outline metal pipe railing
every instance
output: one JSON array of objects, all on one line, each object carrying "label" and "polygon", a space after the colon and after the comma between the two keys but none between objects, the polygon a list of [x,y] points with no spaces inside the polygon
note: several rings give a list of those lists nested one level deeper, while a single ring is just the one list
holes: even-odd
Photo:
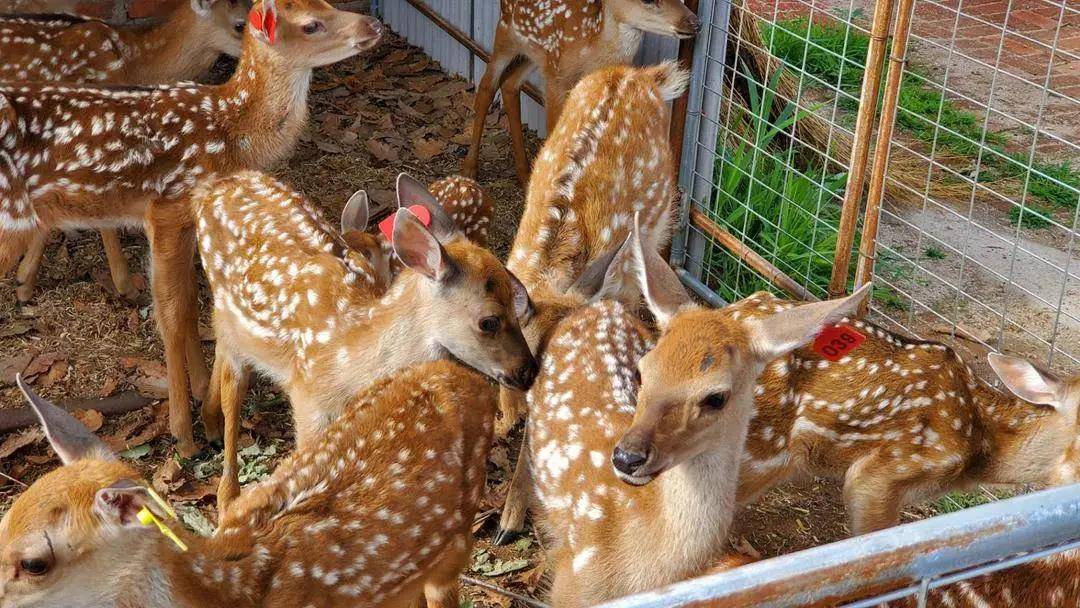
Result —
[{"label": "metal pipe railing", "polygon": [[[909,594],[917,593],[919,582],[992,563],[1009,556],[1080,541],[1080,484],[1027,494],[778,557],[603,604],[604,608],[664,608],[707,604],[716,607],[736,607],[777,608],[839,604],[902,588],[915,587]],[[1038,552],[1026,557],[1034,560]]]}]

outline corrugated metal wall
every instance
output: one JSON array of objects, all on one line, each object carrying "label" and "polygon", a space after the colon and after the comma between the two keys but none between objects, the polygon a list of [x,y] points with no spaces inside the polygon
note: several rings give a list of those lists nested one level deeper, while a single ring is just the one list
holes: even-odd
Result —
[{"label": "corrugated metal wall", "polygon": [[[460,75],[478,84],[483,75],[485,63],[477,57],[472,57],[468,50],[421,14],[404,0],[380,0],[379,5],[383,21],[413,44],[423,48],[428,55],[440,62],[449,73]],[[480,46],[489,51],[492,47],[495,29],[499,16],[499,0],[425,0],[430,7],[474,39]],[[674,39],[648,35],[638,56],[639,63],[655,63],[659,60],[676,57],[678,44]],[[543,136],[545,132],[545,117],[543,108],[524,94],[522,113],[524,122]],[[535,72],[530,79],[542,91],[542,79]]]}]

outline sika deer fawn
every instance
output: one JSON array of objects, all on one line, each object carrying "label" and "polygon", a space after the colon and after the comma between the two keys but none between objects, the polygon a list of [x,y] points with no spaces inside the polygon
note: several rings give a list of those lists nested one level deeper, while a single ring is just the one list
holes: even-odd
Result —
[{"label": "sika deer fawn", "polygon": [[[495,394],[483,376],[446,361],[425,364],[380,381],[349,399],[349,406],[318,440],[299,448],[269,477],[231,506],[213,538],[188,534],[153,498],[138,472],[118,459],[74,417],[35,395],[20,382],[64,466],[42,477],[17,499],[0,524],[0,602],[4,607],[193,608],[228,606],[237,608],[317,606],[335,608],[369,605],[405,608],[423,592],[432,608],[457,608],[457,575],[470,559],[473,517],[484,488],[486,459],[492,436]],[[160,533],[149,516],[165,525],[184,548]]]},{"label": "sika deer fawn", "polygon": [[[979,484],[1062,484],[1080,481],[1080,376],[1065,380],[1022,359],[990,354],[990,365],[1019,399],[1007,397],[979,384],[969,368],[945,345],[897,336],[865,321],[842,323],[831,335],[852,337],[850,349],[827,353],[824,345],[800,349],[767,365],[755,388],[757,413],[750,426],[740,477],[739,501],[745,505],[784,480],[809,475],[841,478],[853,533],[861,534],[895,525],[904,505]],[[795,305],[760,292],[729,307],[733,314],[752,319],[764,318]]]},{"label": "sika deer fawn", "polygon": [[568,93],[583,76],[606,66],[630,63],[636,54],[645,32],[687,38],[695,36],[701,26],[697,17],[679,0],[556,0],[540,4],[527,0],[500,0],[501,16],[496,28],[493,53],[476,93],[471,145],[462,169],[464,175],[475,179],[485,120],[497,88],[501,89],[504,106],[508,117],[518,179],[522,185],[529,181],[529,163],[526,155],[520,105],[520,92],[526,78],[536,67],[540,68],[545,84],[544,102],[549,132],[554,131]]},{"label": "sika deer fawn", "polygon": [[[5,40],[4,61],[0,63],[0,81],[40,81],[82,83],[107,83],[125,85],[170,83],[194,79],[207,71],[222,53],[239,56],[249,4],[234,0],[180,0],[161,25],[145,28],[115,28],[103,22],[65,15],[0,15],[0,36]],[[132,299],[136,294],[116,229],[101,229],[101,236],[115,286],[122,296]],[[33,241],[18,270],[18,298],[22,303],[31,300],[48,234],[40,233]]]},{"label": "sika deer fawn", "polygon": [[[587,285],[589,295],[599,287],[618,244],[629,235],[633,213],[640,212],[646,238],[662,247],[670,240],[672,208],[675,192],[675,167],[666,135],[668,110],[665,102],[682,95],[689,75],[672,63],[646,68],[620,66],[606,68],[583,78],[569,95],[564,115],[545,143],[530,180],[526,208],[509,257],[508,267],[522,279],[536,303],[537,315],[523,330],[534,353],[542,353],[548,331],[564,316],[587,303],[574,282]],[[496,544],[506,542],[523,529],[529,488],[528,471],[520,455],[495,538]],[[505,389],[499,392],[501,417],[495,430],[498,436],[506,436],[525,410],[523,393]],[[635,309],[639,295],[634,281],[611,282],[596,298],[613,298]],[[613,269],[615,279],[623,275],[619,269]]]},{"label": "sika deer fawn", "polygon": [[[428,190],[465,237],[481,247],[486,247],[493,210],[492,202],[481,186],[474,180],[460,176],[451,176],[432,183]],[[365,191],[357,191],[343,209],[341,220],[341,234],[347,244],[352,248],[363,253],[374,265],[377,274],[387,286],[402,269],[401,261],[395,256],[389,239],[382,231],[369,232],[369,204]]]},{"label": "sika deer fawn", "polygon": [[[288,393],[293,408],[298,445],[307,445],[338,416],[354,394],[377,378],[425,361],[453,357],[508,386],[524,390],[532,384],[537,365],[518,327],[530,316],[531,303],[524,287],[490,253],[466,239],[424,186],[402,173],[398,180],[399,209],[393,227],[393,248],[405,268],[387,289],[364,256],[351,251],[304,198],[262,173],[245,172],[218,181],[195,193],[193,206],[201,254],[214,297],[214,320],[217,348],[210,398],[204,403],[203,416],[209,438],[221,436],[220,420],[224,412],[225,463],[219,500],[226,503],[238,494],[236,447],[244,376],[249,366],[270,376]],[[406,207],[421,205],[431,217],[428,229]]]},{"label": "sika deer fawn", "polygon": [[[932,590],[928,594],[926,606],[930,608],[988,608],[1000,606],[1035,607],[1065,607],[1080,606],[1080,550],[1074,549],[1056,555]],[[882,604],[877,608],[918,608],[917,598],[911,597]]]},{"label": "sika deer fawn", "polygon": [[0,84],[0,277],[6,274],[38,232],[54,228],[99,228],[146,224],[153,261],[152,288],[169,371],[170,428],[183,455],[195,454],[185,364],[197,397],[205,393],[207,374],[197,334],[194,265],[194,229],[187,196],[196,183],[246,168],[266,166],[288,154],[307,121],[306,97],[313,68],[348,58],[378,43],[382,25],[368,17],[336,10],[322,0],[291,0],[279,12],[273,0],[266,0],[251,12],[252,27],[247,28],[239,67],[230,81],[220,87],[182,84],[153,87],[101,88],[46,84]]},{"label": "sika deer fawn", "polygon": [[702,573],[725,554],[727,532],[736,504],[737,468],[753,407],[755,378],[769,361],[812,340],[825,327],[856,311],[867,290],[845,299],[805,305],[761,320],[740,319],[727,310],[701,310],[693,304],[676,275],[653,248],[637,234],[632,237],[634,273],[662,332],[653,350],[648,350],[650,335],[634,315],[611,303],[595,304],[564,319],[551,334],[534,389],[530,393],[528,458],[533,471],[542,529],[552,538],[553,580],[552,603],[556,606],[584,606],[664,585]]}]

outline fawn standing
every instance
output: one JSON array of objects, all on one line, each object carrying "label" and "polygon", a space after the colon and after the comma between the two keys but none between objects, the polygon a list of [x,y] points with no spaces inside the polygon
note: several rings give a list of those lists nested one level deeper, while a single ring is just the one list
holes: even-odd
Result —
[{"label": "fawn standing", "polygon": [[[0,15],[0,36],[8,41],[0,67],[0,81],[46,81],[80,83],[108,83],[125,85],[170,83],[194,79],[207,71],[221,54],[239,56],[249,5],[238,0],[180,0],[160,25],[144,28],[115,28],[103,22],[65,15]],[[132,298],[138,293],[131,283],[129,270],[116,229],[102,229],[101,234],[115,287],[122,296]],[[34,239],[18,270],[18,299],[24,303],[32,297],[47,237],[43,232]]]},{"label": "fawn standing", "polygon": [[[210,439],[221,436],[220,420],[224,412],[225,464],[219,500],[226,503],[239,493],[235,452],[247,366],[266,373],[286,390],[292,404],[299,446],[314,442],[316,434],[331,423],[359,390],[377,378],[425,361],[452,357],[509,386],[524,390],[532,384],[537,365],[518,327],[530,316],[531,303],[524,287],[489,252],[467,240],[423,186],[403,173],[398,180],[399,210],[395,216],[392,245],[405,268],[387,289],[366,258],[351,250],[303,197],[264,174],[245,171],[200,188],[193,201],[200,251],[214,298],[214,323],[217,347],[210,397],[204,402],[203,417]],[[405,208],[421,204],[430,215],[430,230]]]},{"label": "fawn standing", "polygon": [[683,5],[682,0],[557,0],[539,4],[528,0],[500,0],[501,16],[496,28],[493,52],[476,93],[470,148],[461,170],[464,175],[475,179],[485,120],[497,87],[501,90],[508,119],[519,183],[524,184],[529,181],[529,165],[526,155],[520,105],[520,92],[526,78],[538,66],[545,81],[544,102],[549,133],[555,129],[567,95],[583,76],[606,66],[630,63],[636,54],[645,32],[687,38],[696,35],[700,26],[697,16]]},{"label": "fawn standing", "polygon": [[[583,78],[569,95],[564,115],[543,146],[529,183],[526,206],[509,258],[508,267],[520,277],[536,303],[537,314],[523,330],[534,353],[542,353],[548,332],[563,317],[587,302],[573,282],[587,283],[593,292],[608,269],[610,257],[629,234],[633,215],[639,212],[646,237],[661,248],[667,244],[672,230],[672,204],[675,197],[675,163],[667,143],[667,101],[682,95],[689,75],[671,62],[648,68],[617,66],[600,70]],[[501,544],[523,529],[529,488],[528,471],[520,456],[495,539]],[[500,393],[500,416],[495,433],[506,436],[524,412],[524,394],[504,388]],[[623,273],[616,266],[613,279],[598,297],[612,298],[636,307],[639,294],[634,281],[616,281]]]},{"label": "fawn standing", "polygon": [[648,351],[649,333],[634,316],[613,303],[598,303],[563,320],[552,333],[534,389],[529,394],[529,460],[534,474],[541,526],[552,539],[553,578],[552,603],[556,606],[584,606],[671,583],[703,572],[725,553],[727,531],[736,506],[737,468],[752,411],[755,378],[768,361],[813,339],[826,326],[856,311],[867,290],[844,299],[805,305],[759,320],[734,318],[728,310],[701,310],[692,303],[674,272],[637,233],[632,238],[634,273],[662,332],[654,348]]},{"label": "fawn standing", "polygon": [[[831,356],[818,348],[804,348],[769,363],[755,387],[757,412],[750,426],[740,477],[739,502],[747,504],[778,483],[801,475],[830,476],[844,480],[844,494],[853,533],[861,534],[898,524],[903,506],[977,484],[1062,484],[1080,481],[1080,376],[1065,380],[1024,360],[993,354],[989,358],[992,368],[1019,399],[1001,394],[979,383],[957,354],[945,345],[898,336],[862,320],[842,324],[843,333],[860,341],[854,348]],[[734,315],[758,320],[795,306],[762,291],[728,307]]]},{"label": "fawn standing", "polygon": [[45,84],[0,84],[0,277],[7,273],[38,232],[54,227],[105,228],[146,223],[153,263],[152,283],[157,321],[162,334],[169,373],[170,428],[183,455],[195,454],[185,366],[197,397],[204,395],[208,377],[197,335],[194,263],[194,229],[190,214],[188,192],[198,182],[249,167],[263,167],[289,154],[307,120],[306,98],[313,68],[343,60],[375,45],[381,37],[381,24],[372,18],[337,10],[322,0],[290,0],[279,12],[273,0],[266,0],[251,11],[252,26],[246,29],[240,64],[230,81],[218,87],[181,84],[153,87],[94,87]]},{"label": "fawn standing", "polygon": [[[118,459],[74,417],[23,388],[42,421],[46,434],[65,465],[39,479],[17,499],[0,524],[0,604],[6,608],[20,606],[107,608],[199,608],[211,606],[290,608],[305,606],[341,608],[365,604],[405,608],[423,591],[432,608],[458,608],[457,576],[471,555],[471,524],[484,487],[486,459],[492,436],[495,394],[482,376],[449,362],[433,362],[380,381],[350,400],[350,405],[317,441],[303,447],[279,465],[275,473],[232,505],[212,539],[187,533],[152,499],[138,472]],[[186,551],[139,519],[144,506],[173,529]]]}]

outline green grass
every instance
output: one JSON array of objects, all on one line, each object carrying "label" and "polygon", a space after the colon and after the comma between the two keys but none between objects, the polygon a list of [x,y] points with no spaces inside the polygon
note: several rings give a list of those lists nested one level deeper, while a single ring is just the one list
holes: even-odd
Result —
[{"label": "green grass", "polygon": [[1012,224],[1020,223],[1021,227],[1039,229],[1048,227],[1053,224],[1050,218],[1051,212],[1045,208],[1037,207],[1029,207],[1023,208],[1014,206],[1009,209],[1009,216]]},{"label": "green grass", "polygon": [[947,258],[947,254],[942,250],[936,247],[930,246],[932,247],[927,247],[924,251],[924,256],[929,259],[936,260],[943,260]]},{"label": "green grass", "polygon": [[[1069,209],[1075,208],[1080,202],[1080,172],[1068,162],[1050,163],[1035,159],[1028,168],[1027,153],[1006,153],[1004,147],[1008,141],[1005,134],[983,130],[984,117],[961,107],[946,98],[924,73],[909,65],[898,96],[897,126],[925,143],[937,142],[938,152],[975,159],[983,147],[980,180],[1015,179],[1025,185],[1029,194],[1053,205]],[[790,66],[802,66],[808,77],[804,82],[836,88],[856,98],[842,97],[841,106],[854,110],[862,83],[870,39],[866,34],[841,22],[809,23],[805,17],[762,24],[763,39],[773,53]]]},{"label": "green grass", "polygon": [[931,503],[932,508],[939,514],[944,514],[951,513],[986,504],[1012,496],[1014,492],[998,492],[1002,495],[996,497],[985,491],[976,491],[966,492],[956,491],[945,495]]}]

